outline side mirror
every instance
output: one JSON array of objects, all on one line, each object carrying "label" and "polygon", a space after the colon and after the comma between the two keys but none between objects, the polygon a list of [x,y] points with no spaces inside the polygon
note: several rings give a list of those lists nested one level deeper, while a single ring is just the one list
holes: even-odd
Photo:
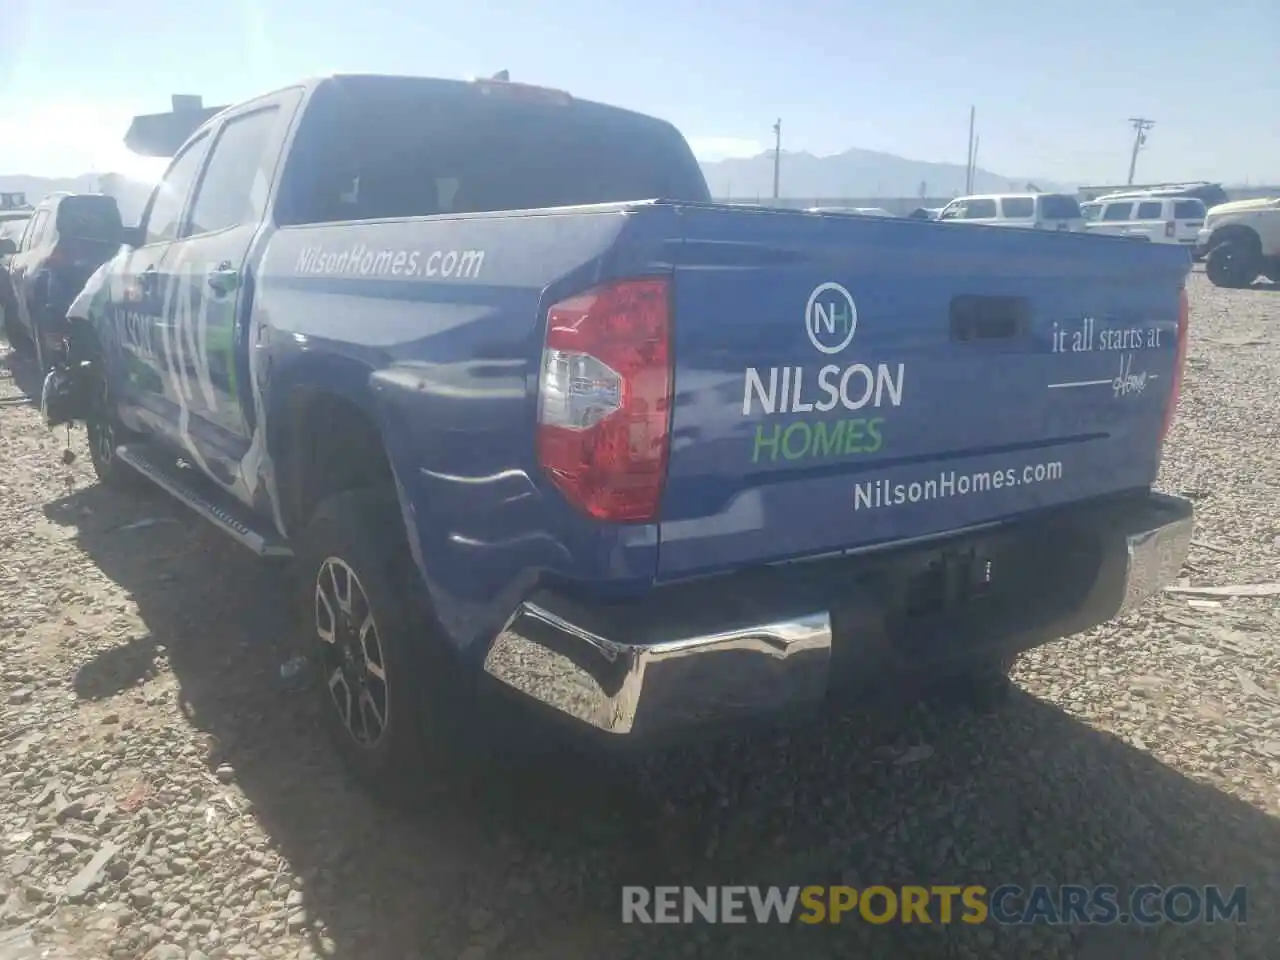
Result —
[{"label": "side mirror", "polygon": [[137,248],[143,246],[145,241],[145,235],[143,229],[139,226],[127,226],[122,228],[121,233],[121,242],[126,245],[132,248]]},{"label": "side mirror", "polygon": [[19,250],[17,244],[12,238],[6,237],[0,237],[0,257],[7,256],[14,254]]}]

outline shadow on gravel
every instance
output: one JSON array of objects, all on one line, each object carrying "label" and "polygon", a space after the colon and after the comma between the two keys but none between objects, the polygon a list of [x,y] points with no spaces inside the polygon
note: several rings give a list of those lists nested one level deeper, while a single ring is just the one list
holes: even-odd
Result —
[{"label": "shadow on gravel", "polygon": [[4,344],[7,352],[0,352],[0,370],[7,371],[20,392],[19,396],[11,393],[0,397],[0,407],[38,403],[43,381],[33,358],[29,353],[17,351],[8,346],[7,342],[0,335],[0,344]]},{"label": "shadow on gravel", "polygon": [[[0,343],[4,344],[8,352],[0,353],[0,367],[9,372],[18,388],[29,401],[36,402],[40,401],[40,390],[42,383],[40,368],[36,366],[36,358],[31,351],[11,348],[2,335],[0,335]],[[10,403],[20,402],[20,398],[10,397],[5,399]]]},{"label": "shadow on gravel", "polygon": [[97,657],[80,667],[73,681],[73,688],[78,698],[85,700],[100,700],[109,698],[132,688],[156,675],[156,660],[159,650],[156,641],[151,637],[131,640]]},{"label": "shadow on gravel", "polygon": [[[218,739],[217,761],[230,763],[257,819],[303,885],[309,917],[324,924],[325,938],[312,933],[311,948],[345,960],[656,957],[966,957],[1200,958],[1279,956],[1274,904],[1280,901],[1280,823],[1221,792],[1189,780],[1143,753],[1019,692],[999,714],[984,716],[905,705],[824,718],[809,728],[678,751],[647,760],[575,754],[545,738],[543,726],[525,724],[465,782],[446,783],[410,817],[388,813],[349,784],[325,747],[308,694],[282,692],[278,667],[291,654],[284,572],[253,561],[196,518],[129,530],[131,521],[181,510],[158,499],[127,500],[97,486],[47,505],[51,520],[78,526],[78,542],[104,572],[133,595],[154,643],[164,644],[192,724]],[[841,925],[837,927],[639,927],[620,924],[620,884],[820,884],[916,883],[1249,884],[1248,926],[1079,929]],[[76,691],[99,697],[136,671],[141,647],[84,664]],[[933,755],[911,765],[885,762],[877,747],[929,744]]]}]

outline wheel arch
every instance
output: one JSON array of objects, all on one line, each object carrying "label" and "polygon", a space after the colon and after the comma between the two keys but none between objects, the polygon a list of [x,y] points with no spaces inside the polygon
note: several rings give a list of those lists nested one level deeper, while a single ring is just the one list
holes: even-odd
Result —
[{"label": "wheel arch", "polygon": [[290,533],[303,528],[321,502],[338,493],[375,486],[394,485],[395,476],[382,431],[370,401],[339,388],[315,382],[296,382],[284,386],[272,414],[275,466],[282,522]]},{"label": "wheel arch", "polygon": [[1254,228],[1245,224],[1234,223],[1236,224],[1227,224],[1217,228],[1212,233],[1206,246],[1210,250],[1214,247],[1229,242],[1238,242],[1247,245],[1255,252],[1260,254],[1262,248],[1261,237]]}]

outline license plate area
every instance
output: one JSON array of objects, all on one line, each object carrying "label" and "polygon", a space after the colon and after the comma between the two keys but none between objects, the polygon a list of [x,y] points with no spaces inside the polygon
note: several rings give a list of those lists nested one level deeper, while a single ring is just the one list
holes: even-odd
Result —
[{"label": "license plate area", "polygon": [[1046,622],[1068,614],[1091,588],[1098,568],[1099,552],[1096,538],[1062,527],[993,534],[944,546],[904,559],[904,564],[882,581],[884,637],[897,657],[909,662],[962,655],[966,649],[995,644],[1037,622]]},{"label": "license plate area", "polygon": [[940,552],[926,563],[924,568],[910,575],[905,586],[903,615],[907,618],[957,613],[992,596],[996,589],[994,562],[988,555],[979,553],[975,546],[964,549],[949,549]]}]

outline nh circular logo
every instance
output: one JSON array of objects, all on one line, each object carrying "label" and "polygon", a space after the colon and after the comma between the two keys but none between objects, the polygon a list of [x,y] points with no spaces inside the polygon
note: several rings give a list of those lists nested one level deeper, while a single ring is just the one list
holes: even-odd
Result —
[{"label": "nh circular logo", "polygon": [[836,354],[848,347],[854,336],[857,324],[857,310],[853,298],[846,288],[836,282],[826,282],[814,289],[807,302],[805,313],[805,324],[808,337],[815,348],[825,354]]}]

